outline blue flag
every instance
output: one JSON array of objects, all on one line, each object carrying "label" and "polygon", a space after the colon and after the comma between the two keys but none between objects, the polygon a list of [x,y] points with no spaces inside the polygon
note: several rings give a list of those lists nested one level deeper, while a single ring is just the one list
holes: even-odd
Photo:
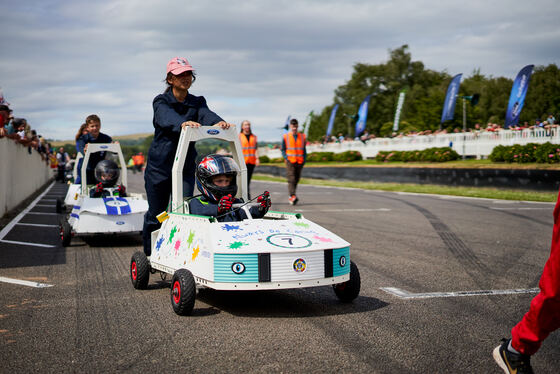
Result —
[{"label": "blue flag", "polygon": [[531,76],[534,65],[527,65],[519,72],[513,84],[506,113],[505,128],[512,126],[517,124],[523,107]]},{"label": "blue flag", "polygon": [[291,117],[291,116],[290,114],[287,118],[283,129],[284,129],[284,133],[287,133],[289,129],[289,125]]},{"label": "blue flag", "polygon": [[336,104],[332,109],[329,121],[326,134],[327,138],[331,133],[333,128],[335,116],[339,106],[339,104]]},{"label": "blue flag", "polygon": [[355,137],[358,137],[365,130],[366,126],[366,122],[370,97],[372,95],[368,95],[361,104],[358,111],[358,119],[355,126]]},{"label": "blue flag", "polygon": [[453,78],[448,87],[446,96],[442,112],[441,123],[442,123],[448,120],[452,120],[454,117],[456,98],[459,92],[460,83],[462,75],[463,74],[458,74]]}]

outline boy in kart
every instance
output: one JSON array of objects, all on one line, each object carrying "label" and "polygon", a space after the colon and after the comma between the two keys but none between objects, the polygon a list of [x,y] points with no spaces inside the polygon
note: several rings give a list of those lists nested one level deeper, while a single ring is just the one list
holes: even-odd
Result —
[{"label": "boy in kart", "polygon": [[[195,173],[197,188],[203,195],[189,201],[189,212],[193,214],[216,217],[219,222],[226,222],[239,221],[248,218],[245,212],[241,209],[233,210],[232,207],[234,203],[244,203],[241,199],[234,198],[237,192],[236,176],[240,170],[236,163],[232,158],[215,154],[204,157],[198,165]],[[271,205],[270,195],[267,190],[256,199],[260,206],[254,206],[248,209],[253,218],[262,218],[266,213]]]}]

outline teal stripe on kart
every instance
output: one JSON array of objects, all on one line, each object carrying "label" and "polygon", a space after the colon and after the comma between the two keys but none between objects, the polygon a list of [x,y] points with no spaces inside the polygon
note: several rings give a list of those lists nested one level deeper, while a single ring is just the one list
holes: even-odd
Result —
[{"label": "teal stripe on kart", "polygon": [[[258,273],[258,254],[214,254],[214,282],[228,282],[232,283],[239,282],[259,282]],[[244,271],[238,274],[234,272],[233,265],[239,263],[243,265]]]},{"label": "teal stripe on kart", "polygon": [[346,248],[333,249],[333,277],[344,275],[350,273],[350,247],[344,247]]}]

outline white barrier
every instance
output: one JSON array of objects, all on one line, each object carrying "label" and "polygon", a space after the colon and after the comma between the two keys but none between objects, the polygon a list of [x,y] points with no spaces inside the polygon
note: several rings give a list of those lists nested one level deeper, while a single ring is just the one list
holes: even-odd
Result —
[{"label": "white barrier", "polygon": [[0,138],[0,217],[30,196],[46,183],[53,176],[53,172],[48,166],[38,153],[33,149],[30,155],[28,148],[14,142],[13,140],[5,138]]},{"label": "white barrier", "polygon": [[[528,129],[520,131],[506,130],[501,130],[497,132],[461,133],[431,135],[409,136],[390,138],[381,138],[371,139],[364,143],[360,141],[346,141],[341,143],[313,144],[307,146],[307,152],[330,152],[339,153],[352,150],[360,152],[364,158],[373,158],[381,151],[404,151],[421,150],[434,147],[442,147],[451,146],[459,155],[474,156],[479,159],[488,156],[496,145],[510,146],[515,144],[542,143],[550,142],[560,144],[560,132],[558,128],[553,128],[549,130],[541,129]],[[259,150],[259,154],[274,158],[282,157],[280,149],[271,149],[262,146]]]}]

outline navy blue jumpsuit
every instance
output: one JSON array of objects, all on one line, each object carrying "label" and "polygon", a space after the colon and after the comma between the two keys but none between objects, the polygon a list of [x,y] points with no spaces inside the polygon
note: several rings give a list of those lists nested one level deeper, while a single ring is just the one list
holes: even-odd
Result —
[{"label": "navy blue jumpsuit", "polygon": [[[224,120],[209,109],[204,98],[188,94],[183,102],[178,102],[170,89],[168,91],[155,97],[153,104],[154,115],[153,120],[153,125],[155,129],[154,138],[149,150],[144,179],[149,207],[144,217],[143,234],[144,252],[148,257],[151,253],[151,235],[152,231],[159,229],[161,225],[155,217],[166,210],[168,205],[172,188],[172,167],[177,148],[181,130],[181,123],[188,121],[197,122],[204,126],[211,126]],[[183,191],[186,196],[192,196],[194,188],[194,182],[196,151],[192,143],[189,148],[183,171]]]}]

